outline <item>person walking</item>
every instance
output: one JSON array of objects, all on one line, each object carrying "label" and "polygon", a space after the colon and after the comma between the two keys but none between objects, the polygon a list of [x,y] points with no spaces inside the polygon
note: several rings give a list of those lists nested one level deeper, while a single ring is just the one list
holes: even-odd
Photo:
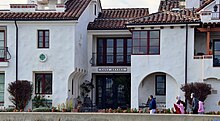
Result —
[{"label": "person walking", "polygon": [[199,104],[198,103],[198,99],[196,98],[194,93],[191,93],[192,103],[192,110],[193,114],[198,114],[198,110]]},{"label": "person walking", "polygon": [[186,111],[186,103],[183,101],[182,101],[180,96],[178,95],[176,98],[177,102],[176,100],[176,103],[180,109],[181,110],[181,114],[184,114]]},{"label": "person walking", "polygon": [[204,114],[204,102],[200,101],[197,103],[199,104],[198,109],[198,113],[200,114]]},{"label": "person walking", "polygon": [[150,112],[150,114],[154,114],[156,111],[156,102],[154,98],[153,99],[153,95],[150,95],[149,99],[150,98],[149,108]]}]

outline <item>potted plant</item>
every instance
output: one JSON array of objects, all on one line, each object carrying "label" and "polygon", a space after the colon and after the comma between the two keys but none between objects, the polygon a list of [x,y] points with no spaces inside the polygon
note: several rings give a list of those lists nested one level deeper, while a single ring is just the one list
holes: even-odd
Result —
[{"label": "potted plant", "polygon": [[62,103],[61,106],[62,112],[67,112],[67,110],[64,103]]},{"label": "potted plant", "polygon": [[82,100],[80,101],[84,102],[84,99],[87,98],[89,93],[94,87],[93,83],[88,81],[89,80],[85,80],[80,86],[80,93],[82,97]]}]

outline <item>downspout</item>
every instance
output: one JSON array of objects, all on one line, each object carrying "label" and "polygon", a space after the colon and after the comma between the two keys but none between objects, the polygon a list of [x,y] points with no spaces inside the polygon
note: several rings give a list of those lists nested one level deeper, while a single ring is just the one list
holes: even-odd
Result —
[{"label": "downspout", "polygon": [[[16,83],[18,79],[18,27],[16,19],[14,22],[15,22],[16,32],[16,45],[15,49],[16,53],[15,51],[16,55],[15,54],[16,58],[15,56],[16,60]],[[15,103],[16,106],[16,110],[17,108],[17,101],[16,104]],[[16,97],[17,99],[17,94]]]},{"label": "downspout", "polygon": [[18,79],[18,27],[16,19],[14,22],[15,22],[16,32],[16,45],[15,49],[16,53],[15,51],[16,55],[16,82]]},{"label": "downspout", "polygon": [[[187,69],[188,63],[187,64],[188,56],[187,58],[188,52],[188,24],[186,24],[186,40],[185,53],[185,86],[187,84],[187,80],[188,76],[187,71],[188,73]],[[187,110],[187,99],[185,94],[185,98],[186,108]]]}]

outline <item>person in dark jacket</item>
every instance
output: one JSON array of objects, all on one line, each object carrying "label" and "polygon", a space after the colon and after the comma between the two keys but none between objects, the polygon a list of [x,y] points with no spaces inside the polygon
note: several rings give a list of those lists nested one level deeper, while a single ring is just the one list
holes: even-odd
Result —
[{"label": "person in dark jacket", "polygon": [[156,102],[154,98],[153,99],[153,95],[150,95],[149,99],[150,98],[149,108],[150,112],[150,114],[154,114],[156,111]]},{"label": "person in dark jacket", "polygon": [[196,98],[194,93],[191,93],[192,103],[192,110],[193,114],[198,114],[198,106],[199,106],[198,102],[199,102],[197,98]]}]

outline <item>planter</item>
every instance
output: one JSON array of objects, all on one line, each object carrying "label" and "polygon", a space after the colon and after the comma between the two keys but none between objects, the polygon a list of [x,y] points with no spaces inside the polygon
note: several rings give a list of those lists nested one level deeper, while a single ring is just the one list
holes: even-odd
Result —
[{"label": "planter", "polygon": [[28,109],[28,112],[32,112],[31,109]]},{"label": "planter", "polygon": [[56,110],[52,108],[52,110],[50,111],[55,112]]},{"label": "planter", "polygon": [[62,112],[67,112],[67,109],[62,109]]}]

